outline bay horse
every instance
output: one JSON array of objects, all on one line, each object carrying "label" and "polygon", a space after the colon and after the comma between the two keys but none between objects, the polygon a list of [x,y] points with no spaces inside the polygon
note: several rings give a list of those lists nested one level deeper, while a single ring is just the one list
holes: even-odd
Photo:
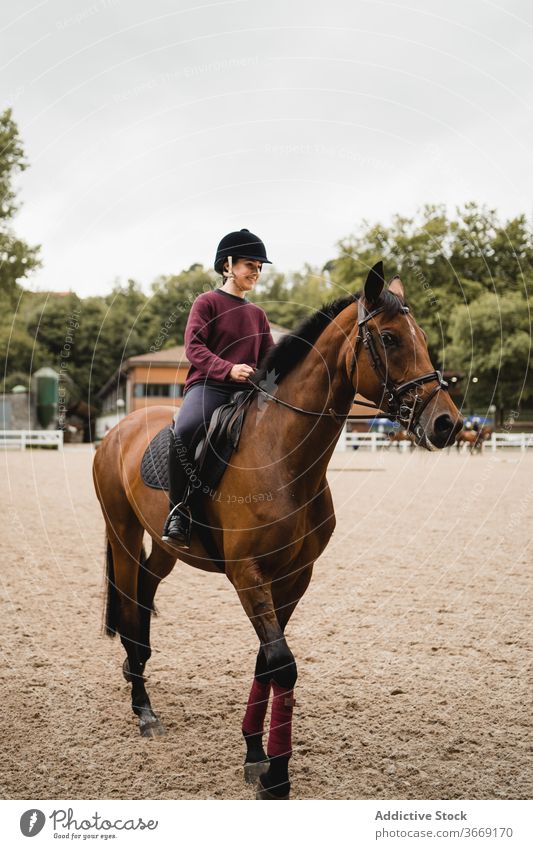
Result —
[{"label": "bay horse", "polygon": [[395,444],[400,450],[405,443],[410,443],[409,447],[410,449],[414,448],[416,444],[415,437],[411,432],[406,429],[398,429],[388,434],[389,438],[389,441],[391,445]]},{"label": "bay horse", "polygon": [[[362,293],[338,298],[313,314],[269,351],[254,378],[255,394],[243,420],[240,442],[219,484],[220,498],[206,498],[203,508],[219,557],[215,557],[196,525],[189,550],[181,550],[160,538],[168,506],[167,493],[147,488],[140,475],[141,458],[151,439],[172,420],[173,409],[152,406],[127,415],[105,436],[95,454],[93,473],[96,491],[105,518],[107,546],[107,590],[106,631],[119,634],[127,656],[122,671],[131,683],[132,709],[139,719],[140,734],[149,738],[165,732],[152,707],[145,686],[144,670],[150,655],[150,621],[157,586],[171,571],[177,559],[201,570],[226,573],[260,641],[253,680],[242,727],[246,745],[245,779],[257,782],[257,799],[288,799],[290,787],[288,770],[297,665],[285,636],[285,628],[310,582],[314,563],[326,547],[335,527],[334,507],[326,477],[328,464],[357,392],[364,396],[414,434],[416,441],[431,451],[452,444],[461,425],[460,414],[446,391],[446,385],[430,361],[425,336],[405,305],[403,285],[397,277],[385,288],[382,262],[370,269]],[[263,729],[270,696],[272,705],[267,752],[263,747]],[[150,556],[144,556],[143,537],[145,530],[152,539]],[[270,493],[271,498],[248,498],[251,493]],[[271,386],[275,376],[275,393],[259,386]]]},{"label": "bay horse", "polygon": [[467,446],[472,454],[476,451],[482,452],[484,442],[490,438],[492,434],[492,428],[483,425],[478,431],[471,429],[466,429],[462,430],[457,434],[455,442],[458,452],[462,446]]}]

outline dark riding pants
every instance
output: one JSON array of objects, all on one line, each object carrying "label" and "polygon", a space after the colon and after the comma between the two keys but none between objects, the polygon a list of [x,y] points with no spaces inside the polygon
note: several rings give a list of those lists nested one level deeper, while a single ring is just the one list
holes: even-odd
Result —
[{"label": "dark riding pants", "polygon": [[174,457],[169,454],[169,471],[170,499],[173,506],[185,499],[186,487],[190,484],[190,496],[198,487],[200,482],[195,472],[194,457],[197,446],[206,433],[212,416],[216,408],[227,403],[239,387],[214,386],[200,383],[193,385],[185,395],[174,425],[176,439],[174,447]]},{"label": "dark riding pants", "polygon": [[187,447],[190,459],[192,459],[197,446],[206,433],[212,416],[216,408],[228,402],[233,394],[238,391],[238,387],[222,385],[216,386],[197,383],[190,387],[185,395],[174,426],[176,437]]}]

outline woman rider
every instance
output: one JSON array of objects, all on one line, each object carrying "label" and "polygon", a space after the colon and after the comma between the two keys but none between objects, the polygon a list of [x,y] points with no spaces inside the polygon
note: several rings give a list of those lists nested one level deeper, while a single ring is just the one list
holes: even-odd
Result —
[{"label": "woman rider", "polygon": [[246,229],[227,234],[219,243],[214,264],[215,271],[223,276],[224,281],[221,287],[198,296],[194,301],[185,330],[185,351],[191,365],[185,383],[183,402],[171,433],[169,456],[169,488],[170,510],[163,532],[163,541],[175,541],[183,548],[188,548],[191,523],[190,509],[184,498],[189,479],[186,468],[191,472],[195,449],[205,433],[214,410],[229,401],[232,394],[241,389],[266,353],[274,343],[266,314],[259,306],[248,301],[245,296],[257,282],[263,263],[269,263],[263,241]]}]

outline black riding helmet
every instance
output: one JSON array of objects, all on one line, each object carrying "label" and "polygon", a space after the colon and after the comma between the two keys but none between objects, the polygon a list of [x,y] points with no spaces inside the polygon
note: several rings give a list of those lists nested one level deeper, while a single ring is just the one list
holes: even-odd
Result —
[{"label": "black riding helmet", "polygon": [[235,260],[239,258],[256,260],[262,263],[266,263],[271,264],[266,255],[265,245],[261,239],[244,227],[239,231],[232,232],[223,237],[218,246],[214,264],[214,268],[217,273],[222,274],[223,270],[224,262],[230,256]]}]

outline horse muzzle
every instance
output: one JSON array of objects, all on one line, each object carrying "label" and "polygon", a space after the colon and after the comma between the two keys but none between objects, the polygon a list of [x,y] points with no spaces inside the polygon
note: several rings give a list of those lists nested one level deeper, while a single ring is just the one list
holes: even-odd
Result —
[{"label": "horse muzzle", "polygon": [[443,412],[433,416],[425,427],[420,421],[415,429],[417,444],[422,446],[430,450],[438,450],[453,445],[457,435],[463,427],[463,421],[458,412],[455,417],[448,412]]}]

